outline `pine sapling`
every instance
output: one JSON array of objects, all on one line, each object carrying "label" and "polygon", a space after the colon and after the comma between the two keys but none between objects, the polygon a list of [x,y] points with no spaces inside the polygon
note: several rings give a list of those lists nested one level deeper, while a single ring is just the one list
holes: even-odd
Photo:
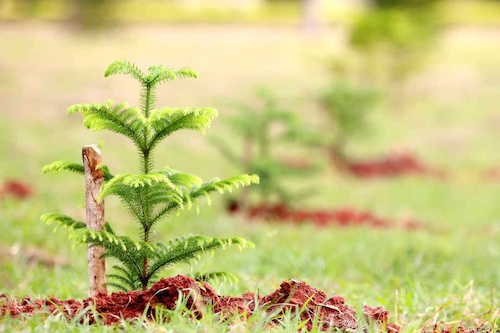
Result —
[{"label": "pine sapling", "polygon": [[332,160],[337,163],[342,164],[347,160],[346,148],[348,144],[357,138],[365,136],[373,129],[369,118],[376,106],[378,98],[376,91],[370,89],[355,86],[346,82],[333,82],[325,91],[321,98],[321,103],[326,114],[327,118],[328,129],[316,144],[326,148]]},{"label": "pine sapling", "polygon": [[405,107],[405,98],[408,80],[420,70],[421,70],[437,41],[439,29],[439,15],[438,5],[442,0],[372,0],[373,5],[356,19],[349,33],[349,41],[354,51],[356,51],[365,65],[363,76],[364,80],[371,73],[376,82],[381,79],[386,83],[391,97],[393,111],[399,111]]},{"label": "pine sapling", "polygon": [[[185,108],[167,107],[159,109],[155,108],[156,88],[162,83],[184,78],[197,78],[196,72],[188,68],[176,70],[160,65],[151,66],[146,73],[132,63],[125,61],[114,61],[105,72],[106,77],[117,74],[128,74],[140,83],[142,90],[140,96],[140,107],[129,107],[126,103],[116,104],[112,101],[101,103],[72,105],[68,110],[68,114],[81,113],[86,127],[95,131],[108,130],[127,136],[135,145],[139,153],[142,174],[129,173],[113,175],[105,164],[97,165],[96,169],[102,171],[104,183],[99,192],[98,201],[102,201],[106,197],[111,195],[118,196],[132,214],[134,219],[140,226],[140,239],[118,235],[109,222],[105,223],[103,230],[89,229],[85,223],[77,221],[70,217],[59,213],[45,214],[41,219],[48,224],[55,223],[70,228],[70,238],[78,243],[85,243],[104,248],[104,257],[115,258],[121,264],[114,266],[115,273],[107,275],[110,280],[107,284],[122,290],[146,289],[158,278],[163,270],[176,263],[188,263],[199,258],[201,254],[234,245],[240,248],[253,246],[253,244],[241,238],[214,238],[198,235],[172,239],[165,243],[152,241],[152,230],[163,220],[177,212],[194,206],[198,207],[198,200],[202,198],[209,200],[212,193],[231,191],[234,187],[251,185],[260,182],[258,176],[245,174],[222,180],[216,178],[208,182],[203,182],[199,177],[168,168],[158,171],[153,170],[154,164],[153,153],[161,141],[178,130],[189,129],[204,132],[218,112],[212,108]],[[43,168],[44,173],[58,173],[63,170],[83,175],[85,170],[82,164],[63,161],[57,161]],[[220,276],[224,273],[214,273],[202,276]]]},{"label": "pine sapling", "polygon": [[[297,146],[297,143],[303,144],[307,143],[307,132],[303,129],[303,125],[294,113],[280,108],[276,99],[268,90],[261,88],[256,91],[260,104],[257,108],[237,103],[236,108],[237,113],[224,118],[228,126],[236,136],[240,137],[241,148],[235,152],[234,145],[228,145],[225,140],[216,137],[212,140],[223,156],[245,173],[257,173],[260,177],[260,186],[255,188],[261,204],[268,204],[273,201],[279,204],[288,204],[294,199],[305,196],[303,191],[297,195],[288,189],[285,183],[287,179],[309,174],[316,169],[311,165],[294,165],[294,163],[276,155],[276,147],[286,144]],[[240,207],[249,207],[249,194],[246,190],[237,201],[232,203]]]}]

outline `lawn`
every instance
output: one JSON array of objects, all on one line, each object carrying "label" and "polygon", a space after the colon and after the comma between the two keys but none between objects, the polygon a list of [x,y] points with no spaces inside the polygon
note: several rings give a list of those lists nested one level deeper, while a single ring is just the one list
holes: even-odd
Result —
[{"label": "lawn", "polygon": [[[239,276],[239,284],[215,285],[220,293],[236,295],[249,290],[269,295],[285,279],[303,280],[328,294],[342,294],[348,303],[360,308],[365,304],[387,307],[408,332],[440,322],[476,325],[486,319],[499,325],[500,261],[500,180],[485,180],[485,170],[500,166],[500,122],[498,89],[500,78],[499,28],[456,27],[445,31],[425,70],[410,81],[407,108],[403,113],[384,110],[374,118],[377,130],[373,135],[352,145],[351,151],[360,156],[378,156],[389,151],[410,150],[428,163],[448,171],[445,181],[416,176],[384,180],[358,180],[331,170],[323,157],[325,169],[309,183],[317,188],[317,195],[296,204],[300,207],[330,208],[351,206],[392,218],[413,217],[425,223],[423,230],[352,228],[328,228],[252,223],[225,214],[222,200],[215,200],[211,207],[204,203],[200,214],[184,212],[160,225],[154,237],[160,240],[191,233],[219,236],[240,235],[256,243],[255,251],[230,249],[204,258],[191,267],[179,266],[167,271],[169,276],[197,271],[226,270]],[[57,24],[36,22],[24,24],[2,23],[0,67],[0,138],[0,178],[22,180],[34,187],[35,196],[23,202],[10,199],[0,201],[1,247],[39,248],[67,261],[67,265],[51,267],[28,263],[20,254],[0,257],[0,292],[15,297],[30,296],[86,299],[88,286],[85,247],[72,248],[62,229],[55,232],[40,221],[41,214],[58,210],[84,219],[84,190],[81,178],[71,175],[42,175],[41,166],[58,159],[79,160],[83,145],[102,141],[104,161],[116,174],[137,168],[134,147],[119,136],[85,130],[78,115],[66,116],[66,107],[77,102],[115,100],[137,104],[136,83],[128,78],[103,78],[105,68],[114,59],[127,58],[145,67],[154,62],[177,67],[189,66],[199,71],[199,79],[174,82],[163,86],[158,93],[158,105],[181,106],[213,106],[219,110],[219,119],[232,112],[227,99],[250,101],[255,85],[265,84],[277,94],[284,106],[292,108],[305,119],[315,119],[320,110],[314,100],[328,79],[323,69],[327,56],[339,53],[344,47],[344,30],[330,27],[312,38],[291,27],[195,25],[167,26],[131,26],[90,37],[74,35]],[[157,166],[165,165],[204,177],[228,177],[239,172],[225,162],[200,134],[180,133],[170,138],[156,151]],[[201,322],[190,322],[175,312],[168,327],[153,322],[141,327],[146,331],[262,331],[259,319],[232,327],[209,316]],[[59,319],[0,320],[0,331],[28,331],[39,325],[36,331],[104,331],[112,329],[98,325],[88,326]],[[107,217],[122,233],[133,234],[137,229],[115,198],[107,201]],[[232,139],[218,118],[208,133]],[[289,318],[279,331],[296,331],[298,323]]]}]

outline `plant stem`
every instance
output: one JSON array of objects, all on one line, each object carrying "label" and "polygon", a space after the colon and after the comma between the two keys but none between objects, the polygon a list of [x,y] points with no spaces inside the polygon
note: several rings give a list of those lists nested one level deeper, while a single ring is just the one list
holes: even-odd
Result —
[{"label": "plant stem", "polygon": [[143,161],[144,165],[143,166],[143,170],[144,174],[148,174],[150,172],[149,167],[150,167],[149,158],[149,150],[147,150],[142,152],[143,156]]},{"label": "plant stem", "polygon": [[144,107],[144,114],[146,118],[149,118],[149,113],[152,106],[151,95],[151,86],[148,85],[144,88],[146,88],[146,93]]},{"label": "plant stem", "polygon": [[[148,174],[150,171],[150,151],[146,146],[148,138],[148,130],[146,127],[144,130],[144,149],[142,150],[143,160],[143,170],[144,174]],[[149,205],[145,204],[147,206],[143,207],[145,214],[144,237],[144,242],[148,243],[150,234],[150,220],[151,214]],[[146,118],[149,118],[150,110],[152,108],[151,93],[151,88],[149,85],[145,87],[146,91],[144,107],[144,114]],[[143,263],[143,268],[144,274],[141,280],[143,290],[146,290],[148,286],[148,271],[149,269],[148,256],[145,256]]]},{"label": "plant stem", "polygon": [[[142,280],[141,281],[143,290],[146,290],[148,286],[148,280],[149,282],[148,275],[148,259],[147,255],[144,259],[143,266],[144,264],[144,276]],[[145,232],[144,239],[145,243],[149,242],[149,235],[150,229],[147,225],[144,231]]]}]

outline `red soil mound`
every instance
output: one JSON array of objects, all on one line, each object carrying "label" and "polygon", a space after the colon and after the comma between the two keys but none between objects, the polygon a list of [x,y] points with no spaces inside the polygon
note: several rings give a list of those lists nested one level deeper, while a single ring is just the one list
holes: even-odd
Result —
[{"label": "red soil mound", "polygon": [[482,177],[485,181],[492,182],[500,182],[500,167],[492,167],[494,168],[490,168],[484,171]]},{"label": "red soil mound", "polygon": [[398,324],[389,322],[389,318],[390,312],[381,307],[374,308],[368,305],[364,305],[363,314],[368,323],[372,324],[374,323],[379,325],[385,328],[387,332],[398,332],[401,330],[401,326]]},{"label": "red soil mound", "polygon": [[6,180],[0,188],[0,198],[8,195],[21,200],[27,199],[29,197],[33,194],[33,190],[30,186],[24,183],[18,181],[12,180]]},{"label": "red soil mound", "polygon": [[[366,325],[388,333],[398,333],[403,327],[389,321],[390,312],[381,307],[364,306],[363,313],[366,322],[359,324],[355,308],[346,304],[343,296],[335,295],[329,297],[324,293],[304,283],[292,280],[283,282],[277,290],[264,297],[250,293],[245,293],[241,297],[219,296],[207,283],[199,284],[190,277],[180,275],[162,279],[146,291],[118,292],[109,295],[102,293],[82,301],[70,300],[61,301],[55,298],[40,300],[33,300],[27,297],[17,302],[0,293],[0,317],[8,314],[14,318],[24,314],[43,315],[63,313],[70,318],[82,313],[93,324],[97,315],[104,324],[117,324],[121,319],[130,320],[142,317],[144,313],[151,318],[158,307],[174,309],[180,294],[185,298],[187,307],[192,310],[201,318],[207,305],[212,305],[214,313],[219,313],[224,319],[236,315],[249,317],[257,310],[264,310],[275,317],[273,324],[278,324],[282,314],[287,311],[297,314],[306,322],[305,327],[312,331],[314,321],[321,330],[338,329],[348,332],[354,332],[359,330],[370,331]],[[492,331],[482,326],[470,330],[461,326],[453,327],[439,327],[435,325],[432,329],[423,331],[423,333],[484,333]],[[92,306],[96,312],[82,312],[82,310]]]},{"label": "red soil mound", "polygon": [[[219,313],[226,319],[235,314],[250,316],[257,308],[262,309],[278,317],[286,311],[299,314],[301,319],[307,321],[306,326],[309,330],[313,328],[313,321],[317,321],[318,325],[324,330],[331,328],[337,328],[347,331],[355,331],[358,327],[357,317],[354,308],[346,304],[343,297],[336,295],[329,297],[324,293],[302,282],[292,281],[284,281],[276,291],[264,297],[257,296],[252,293],[245,293],[240,297],[218,296],[208,284],[201,285],[189,277],[178,275],[179,276],[162,279],[146,291],[118,292],[108,295],[103,293],[91,298],[80,301],[70,300],[62,301],[52,298],[44,300],[32,300],[28,297],[19,302],[15,302],[4,295],[0,296],[6,300],[5,304],[0,305],[0,313],[4,315],[8,314],[12,317],[17,317],[23,314],[46,313],[63,313],[70,317],[75,316],[86,307],[93,306],[103,322],[107,324],[117,323],[123,318],[127,320],[141,317],[145,313],[149,316],[153,315],[156,307],[161,306],[168,309],[174,309],[180,293],[187,299],[187,307],[193,310],[201,317],[206,305],[211,304],[214,312]],[[388,322],[389,312],[377,307],[372,314],[366,310],[375,308],[365,307],[365,316],[370,320],[383,324],[387,332],[399,332],[399,325]],[[84,314],[93,322],[93,317],[91,313]],[[277,318],[274,323],[278,322]]]},{"label": "red soil mound", "polygon": [[422,162],[415,156],[409,153],[402,154],[395,154],[373,160],[341,160],[336,157],[333,162],[338,168],[358,177],[363,178],[387,178],[400,176],[410,174],[417,174],[430,176],[440,178],[444,178],[445,175],[443,171],[428,166]]},{"label": "red soil mound", "polygon": [[179,275],[179,276],[163,279],[152,286],[151,289],[145,291],[115,292],[111,294],[101,293],[94,297],[87,298],[80,302],[73,300],[60,301],[54,298],[42,300],[32,300],[28,297],[24,298],[21,302],[17,303],[7,298],[7,304],[0,307],[3,316],[7,311],[13,317],[26,313],[45,312],[56,313],[63,312],[69,317],[75,316],[80,310],[89,307],[95,308],[95,312],[100,315],[104,323],[111,324],[119,322],[121,318],[128,319],[139,318],[148,307],[150,315],[154,309],[155,305],[161,305],[169,309],[174,309],[180,291],[187,299],[187,306],[196,308],[195,300],[197,302],[195,295],[202,297],[206,296],[208,300],[217,296],[209,286],[207,290],[203,286],[199,286],[196,281],[189,277]]},{"label": "red soil mound", "polygon": [[[369,212],[360,212],[351,208],[347,208],[332,210],[318,210],[314,211],[304,210],[294,210],[289,208],[285,205],[262,205],[249,208],[247,215],[249,219],[259,219],[275,221],[281,223],[290,223],[294,224],[307,223],[313,223],[320,227],[333,226],[367,226],[379,228],[397,227],[401,227],[405,229],[415,229],[422,228],[423,224],[412,219],[407,219],[400,221],[392,221],[388,219],[377,216]],[[231,206],[227,209],[232,213],[236,212],[235,208]]]},{"label": "red soil mound", "polygon": [[294,311],[301,310],[300,314],[300,318],[307,322],[306,326],[308,330],[312,329],[315,318],[320,326],[323,330],[334,328],[339,328],[348,331],[355,331],[358,325],[356,317],[356,313],[353,307],[345,304],[344,298],[338,295],[328,298],[326,294],[302,282],[288,281],[284,281],[278,290],[260,300],[264,304],[268,304],[268,312],[278,311],[281,312],[288,310]]},{"label": "red soil mound", "polygon": [[[443,328],[439,327],[436,323],[432,329],[433,330],[425,330],[421,332],[424,333],[492,333],[493,331],[490,329],[485,328],[483,324],[475,328],[469,329],[471,328],[466,328],[462,326],[450,326]],[[494,331],[497,333],[498,333],[498,331]]]}]

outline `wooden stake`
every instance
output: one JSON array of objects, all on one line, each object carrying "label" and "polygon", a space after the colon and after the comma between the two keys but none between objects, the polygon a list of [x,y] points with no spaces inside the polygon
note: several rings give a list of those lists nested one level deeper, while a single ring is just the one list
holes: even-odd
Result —
[{"label": "wooden stake", "polygon": [[[104,182],[104,175],[102,170],[96,169],[96,166],[102,163],[102,158],[100,149],[95,145],[83,146],[82,155],[85,175],[86,197],[86,222],[87,228],[97,230],[103,230],[105,222],[104,201],[98,202],[99,191]],[[105,259],[102,257],[105,251],[104,247],[94,247],[89,242],[87,255],[88,261],[89,281],[90,295],[93,296],[102,291],[107,292],[106,284],[106,274]]]}]

